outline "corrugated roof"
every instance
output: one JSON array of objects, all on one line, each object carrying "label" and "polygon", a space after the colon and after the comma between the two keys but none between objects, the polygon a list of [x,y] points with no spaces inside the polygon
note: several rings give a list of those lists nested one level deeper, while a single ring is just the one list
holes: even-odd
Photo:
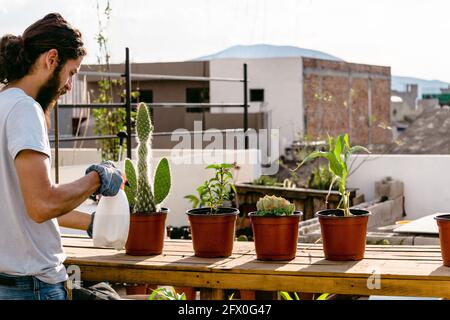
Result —
[{"label": "corrugated roof", "polygon": [[450,154],[450,108],[444,106],[443,108],[427,110],[422,113],[398,138],[397,141],[389,145],[389,153],[396,154]]}]

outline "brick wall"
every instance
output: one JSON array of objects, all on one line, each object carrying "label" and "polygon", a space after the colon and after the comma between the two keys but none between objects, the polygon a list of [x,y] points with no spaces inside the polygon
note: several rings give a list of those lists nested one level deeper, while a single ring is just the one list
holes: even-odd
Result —
[{"label": "brick wall", "polygon": [[375,66],[307,58],[303,58],[303,76],[304,82],[303,87],[306,133],[310,137],[324,139],[328,134],[333,135],[348,133],[352,143],[366,145],[373,144],[377,145],[390,143],[392,139],[392,131],[387,127],[390,123],[390,84],[391,80],[390,67]]}]

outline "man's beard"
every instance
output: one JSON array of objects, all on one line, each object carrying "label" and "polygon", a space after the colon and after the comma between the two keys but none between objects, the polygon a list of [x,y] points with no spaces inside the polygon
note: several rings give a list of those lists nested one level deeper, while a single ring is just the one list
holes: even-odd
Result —
[{"label": "man's beard", "polygon": [[56,68],[52,75],[50,79],[46,84],[42,86],[38,93],[36,100],[42,108],[44,112],[48,128],[50,128],[50,115],[53,109],[56,105],[57,100],[59,96],[65,93],[60,87],[60,74],[61,68]]}]

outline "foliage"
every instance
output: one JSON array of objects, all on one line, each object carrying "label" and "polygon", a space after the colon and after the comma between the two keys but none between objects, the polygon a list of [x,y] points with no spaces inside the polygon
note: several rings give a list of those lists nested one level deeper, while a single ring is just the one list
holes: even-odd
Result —
[{"label": "foliage", "polygon": [[[280,291],[279,293],[281,297],[285,300],[294,300],[295,297],[295,300],[301,300],[297,293],[298,292],[294,292],[294,298],[292,298],[290,294],[288,292],[284,291]],[[317,299],[314,299],[314,297],[313,295],[313,300],[325,300],[329,297],[330,294],[326,293],[323,293],[325,294],[321,294]]]},{"label": "foliage", "polygon": [[336,183],[339,191],[341,195],[341,199],[338,205],[338,209],[344,210],[344,216],[351,216],[350,208],[349,207],[350,203],[349,199],[350,193],[346,188],[348,173],[347,163],[350,156],[355,153],[363,151],[364,152],[371,153],[367,149],[361,146],[350,146],[348,136],[346,133],[335,138],[329,136],[328,141],[329,151],[313,151],[293,170],[296,171],[306,162],[315,158],[326,158],[328,161],[328,169],[333,177],[329,187],[329,195],[334,184]]},{"label": "foliage", "polygon": [[149,300],[186,300],[186,296],[184,293],[180,294],[177,293],[174,289],[170,290],[166,288],[162,287],[163,288],[154,289],[152,293],[150,295],[148,299]]},{"label": "foliage", "polygon": [[[320,165],[319,167],[313,169],[310,178],[308,185],[308,188],[322,190],[328,190],[333,180],[333,176],[331,172],[324,166]],[[333,190],[337,190],[337,186],[333,184],[332,188]]]},{"label": "foliage", "polygon": [[159,163],[155,172],[155,176],[152,188],[149,182],[149,149],[151,149],[151,142],[153,127],[147,107],[144,103],[139,103],[136,124],[138,144],[138,171],[136,175],[136,170],[130,159],[125,159],[125,171],[129,185],[124,188],[130,204],[134,204],[132,212],[137,213],[145,213],[154,212],[159,210],[159,205],[166,198],[170,191],[171,185],[171,176],[169,164],[167,158],[162,158]]},{"label": "foliage", "polygon": [[254,215],[261,216],[283,216],[292,215],[295,210],[295,206],[287,200],[281,197],[271,196],[266,195],[258,200],[256,205],[257,209]]},{"label": "foliage", "polygon": [[297,186],[297,185],[294,181],[299,179],[292,179],[292,176],[291,179],[287,179],[287,177],[284,181],[283,179],[283,184],[281,185],[285,188],[296,188]]},{"label": "foliage", "polygon": [[[92,109],[95,125],[93,130],[95,134],[103,136],[108,135],[114,135],[126,128],[126,112],[125,108],[112,109],[104,108]],[[99,1],[97,1],[97,11],[99,30],[96,36],[96,40],[99,48],[99,52],[97,56],[97,63],[101,66],[99,72],[110,72],[110,54],[108,44],[108,39],[105,33],[108,24],[110,20],[112,9],[110,1],[107,0],[103,10],[100,9]],[[98,91],[97,96],[93,101],[96,103],[112,103],[117,92],[119,92],[119,96],[123,98],[124,79],[112,79],[109,77],[104,77],[98,81]],[[114,160],[118,159],[120,146],[118,139],[102,139],[97,141],[97,145],[101,150],[102,160]],[[131,92],[132,97],[138,97],[138,92]],[[136,117],[136,112],[132,110],[131,115],[132,119]],[[124,147],[128,147],[125,140]]]},{"label": "foliage", "polygon": [[253,180],[252,183],[254,185],[273,186],[277,185],[277,179],[273,177],[264,175],[262,175],[257,179]]},{"label": "foliage", "polygon": [[125,185],[124,191],[125,191],[130,207],[134,208],[135,203],[136,199],[137,181],[137,177],[135,169],[131,160],[127,158],[125,161],[125,172],[126,180],[128,181],[128,185]]},{"label": "foliage", "polygon": [[196,189],[198,193],[198,196],[190,195],[183,197],[191,201],[193,208],[201,207],[205,206],[211,208],[210,213],[218,213],[218,208],[223,206],[223,202],[230,199],[230,194],[231,190],[237,193],[233,182],[232,168],[234,168],[234,164],[227,164],[224,163],[220,164],[213,164],[206,167],[206,169],[214,169],[215,173],[214,177],[206,181]]}]

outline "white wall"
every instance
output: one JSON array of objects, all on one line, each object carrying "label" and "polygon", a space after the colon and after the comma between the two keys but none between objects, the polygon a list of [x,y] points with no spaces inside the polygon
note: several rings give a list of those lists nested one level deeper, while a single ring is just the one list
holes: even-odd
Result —
[{"label": "white wall", "polygon": [[[303,67],[301,58],[270,58],[266,59],[222,59],[210,61],[210,77],[235,78],[243,78],[243,64],[247,62],[248,76],[249,81],[248,89],[264,89],[265,103],[252,103],[248,110],[252,112],[269,111],[271,128],[279,128],[281,137],[280,146],[282,151],[287,146],[296,138],[296,134],[304,131],[303,106]],[[243,83],[223,82],[212,81],[210,84],[210,103],[235,102],[243,102]],[[212,112],[236,112],[243,112],[242,109],[237,109],[233,108],[226,111],[221,108],[213,108]]]},{"label": "white wall", "polygon": [[363,163],[349,178],[349,187],[360,188],[360,191],[365,194],[366,200],[372,200],[374,197],[374,182],[388,176],[403,181],[404,185],[405,199],[405,209],[408,219],[415,219],[438,212],[450,212],[450,155],[360,155],[355,157],[354,168]]},{"label": "white wall", "polygon": [[[163,205],[169,208],[170,212],[166,221],[166,225],[180,226],[189,224],[185,213],[187,209],[191,209],[190,203],[183,196],[190,194],[196,194],[196,187],[212,176],[213,170],[209,169],[204,169],[208,164],[216,162],[209,160],[214,160],[210,150],[183,150],[182,157],[179,158],[177,154],[173,154],[171,150],[153,150],[153,155],[151,164],[154,170],[161,157],[167,156],[170,164],[172,176],[172,186],[170,194]],[[236,151],[220,150],[216,150],[215,154],[217,162],[224,162],[231,163],[235,161],[240,165],[241,169],[233,174],[237,182],[250,181],[260,176],[260,164],[255,162],[256,156],[256,150],[242,150]],[[83,176],[87,166],[85,164],[81,165],[60,167],[60,183],[66,183],[71,182]]]}]

